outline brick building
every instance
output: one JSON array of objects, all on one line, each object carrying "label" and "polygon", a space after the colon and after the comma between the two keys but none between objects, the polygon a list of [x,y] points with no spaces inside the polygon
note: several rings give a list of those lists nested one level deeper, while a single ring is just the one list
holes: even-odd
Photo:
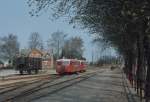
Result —
[{"label": "brick building", "polygon": [[42,51],[36,49],[32,49],[29,53],[28,56],[31,57],[38,58],[42,58],[43,54]]},{"label": "brick building", "polygon": [[50,69],[52,66],[53,62],[52,59],[51,61],[52,57],[49,53],[35,49],[34,49],[30,51],[28,55],[30,57],[38,58],[42,58],[42,68],[45,69]]}]

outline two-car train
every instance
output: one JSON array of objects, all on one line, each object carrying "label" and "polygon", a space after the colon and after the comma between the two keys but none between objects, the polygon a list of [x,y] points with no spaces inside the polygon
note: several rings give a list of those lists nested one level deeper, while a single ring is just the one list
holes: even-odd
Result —
[{"label": "two-car train", "polygon": [[87,65],[86,61],[82,60],[72,59],[60,59],[56,61],[56,72],[59,74],[72,73],[81,72],[85,72],[86,71],[86,67]]}]

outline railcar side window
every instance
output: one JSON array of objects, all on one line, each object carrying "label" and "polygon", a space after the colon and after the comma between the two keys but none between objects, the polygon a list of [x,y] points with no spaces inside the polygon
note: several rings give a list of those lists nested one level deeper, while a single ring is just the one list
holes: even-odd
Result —
[{"label": "railcar side window", "polygon": [[76,65],[80,65],[80,62],[76,62]]},{"label": "railcar side window", "polygon": [[57,62],[57,65],[61,65],[63,63],[61,62]]},{"label": "railcar side window", "polygon": [[63,61],[63,65],[69,65],[69,61]]}]

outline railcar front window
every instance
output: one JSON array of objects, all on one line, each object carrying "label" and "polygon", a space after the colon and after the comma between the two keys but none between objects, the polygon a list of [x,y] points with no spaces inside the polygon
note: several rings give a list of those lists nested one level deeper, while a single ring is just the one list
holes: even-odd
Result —
[{"label": "railcar front window", "polygon": [[64,60],[63,65],[69,65],[69,61],[65,61]]}]

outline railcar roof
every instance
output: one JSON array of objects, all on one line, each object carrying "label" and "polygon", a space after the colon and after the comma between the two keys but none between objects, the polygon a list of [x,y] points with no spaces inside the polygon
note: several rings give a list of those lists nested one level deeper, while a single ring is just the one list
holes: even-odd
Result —
[{"label": "railcar roof", "polygon": [[72,61],[77,59],[59,59],[56,61]]},{"label": "railcar roof", "polygon": [[77,60],[81,62],[87,62],[84,60]]}]

